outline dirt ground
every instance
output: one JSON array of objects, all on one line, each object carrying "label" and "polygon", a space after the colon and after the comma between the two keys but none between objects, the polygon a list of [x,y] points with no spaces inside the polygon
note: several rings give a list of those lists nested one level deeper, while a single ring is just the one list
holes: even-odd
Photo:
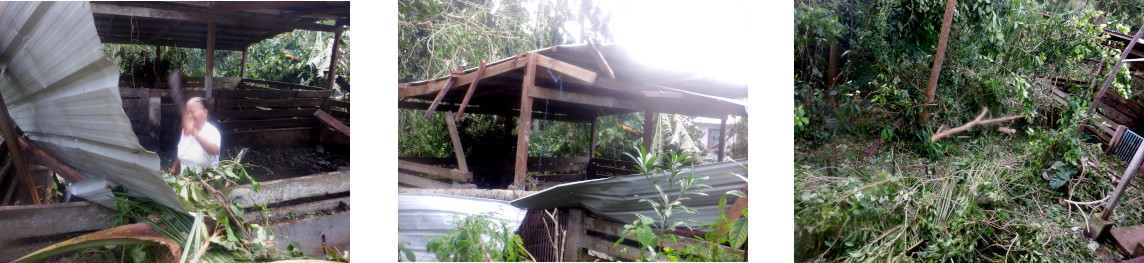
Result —
[{"label": "dirt ground", "polygon": [[[246,165],[247,172],[259,182],[337,171],[341,167],[349,167],[349,153],[341,153],[330,150],[321,149],[317,146],[294,146],[292,147],[249,147],[245,156],[241,162]],[[174,152],[159,152],[163,169],[170,168],[174,156]],[[231,159],[241,150],[242,146],[232,146],[224,148],[222,159]]]}]

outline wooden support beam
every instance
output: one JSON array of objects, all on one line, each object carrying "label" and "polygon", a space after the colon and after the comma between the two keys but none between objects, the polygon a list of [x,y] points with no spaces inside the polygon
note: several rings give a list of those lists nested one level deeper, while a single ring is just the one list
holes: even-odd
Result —
[{"label": "wooden support beam", "polygon": [[423,117],[423,120],[427,120],[435,110],[451,87],[453,83],[455,83],[459,75],[455,70],[453,74],[443,86],[443,88],[438,91],[438,94],[430,105]]},{"label": "wooden support beam", "polygon": [[[1099,101],[1106,91],[1108,87],[1115,78],[1119,69],[1124,61],[1133,50],[1133,48],[1138,41],[1144,34],[1144,25],[1141,25],[1132,39],[1126,46],[1117,62],[1112,69],[1093,101],[1092,105]],[[1087,114],[1091,114],[1094,108],[1090,107]]]},{"label": "wooden support beam", "polygon": [[458,108],[455,121],[458,121],[468,104],[471,98],[472,97],[480,79],[481,79],[486,68],[486,61],[482,60],[473,78],[473,82],[471,83],[467,92],[462,102]]},{"label": "wooden support beam", "polygon": [[238,1],[234,2],[214,2],[210,4],[208,9],[210,13],[224,13],[242,11],[246,11],[264,9],[277,9],[285,7],[308,6],[325,4],[327,2],[319,1],[285,1],[281,2],[267,1]]},{"label": "wooden support beam", "polygon": [[589,150],[588,154],[589,158],[595,157],[596,144],[598,137],[597,135],[598,131],[598,125],[599,121],[597,116],[592,118],[590,133]]},{"label": "wooden support beam", "polygon": [[322,123],[347,136],[350,137],[350,128],[330,115],[321,109],[314,111],[313,115],[319,119]]},{"label": "wooden support beam", "polygon": [[472,172],[463,172],[458,170],[439,167],[401,160],[398,160],[398,168],[415,172],[446,177],[458,182],[467,182],[471,181]]},{"label": "wooden support beam", "polygon": [[[436,93],[446,85],[437,84],[446,82],[446,80],[438,79],[429,81],[422,83],[410,84],[403,87],[399,83],[398,98],[410,97]],[[502,61],[495,62],[487,67],[486,72],[481,76],[486,77],[491,77],[524,67],[527,63],[526,55],[523,55]],[[451,88],[458,87],[463,85],[472,83],[476,79],[474,74],[466,74],[448,85]]]},{"label": "wooden support beam", "polygon": [[175,21],[169,24],[162,29],[154,35],[148,40],[151,42],[156,42],[160,40],[168,33],[173,29],[179,25],[180,25],[182,21],[180,20],[175,20]]},{"label": "wooden support beam", "polygon": [[[655,132],[658,125],[658,113],[649,111],[644,111],[644,121],[642,137],[643,141],[642,145],[650,154],[652,151],[651,147],[654,139]],[[653,155],[656,153],[652,153]]]},{"label": "wooden support beam", "polygon": [[588,84],[590,85],[595,83],[597,75],[597,73],[566,62],[538,54],[536,54],[536,65],[558,72],[563,75],[558,78],[563,81],[566,77],[577,80],[582,83]]},{"label": "wooden support beam", "polygon": [[725,145],[727,140],[726,127],[727,117],[725,116],[721,119],[720,128],[720,132],[718,146],[718,155],[717,162],[723,162],[725,155]]},{"label": "wooden support beam", "polygon": [[45,166],[69,182],[74,183],[86,179],[86,177],[76,171],[69,166],[61,162],[57,159],[22,138],[17,138],[21,150],[29,154],[32,162]]},{"label": "wooden support beam", "polygon": [[9,162],[13,162],[17,173],[24,182],[30,193],[34,204],[40,204],[41,202],[38,193],[30,175],[29,169],[23,153],[20,148],[18,140],[18,136],[15,131],[15,123],[11,121],[10,115],[2,94],[0,94],[0,131],[11,155]]},{"label": "wooden support beam", "polygon": [[576,208],[572,208],[568,210],[567,219],[567,228],[565,234],[565,240],[562,258],[564,262],[575,262],[580,259],[581,243],[585,234],[583,223],[584,215],[583,210]]},{"label": "wooden support beam", "polygon": [[[206,52],[206,69],[204,83],[206,95],[205,99],[209,101],[212,99],[213,75],[215,53],[216,24],[211,21],[208,25],[207,47]],[[213,111],[214,109],[209,108],[207,109]]]},{"label": "wooden support beam", "polygon": [[590,38],[586,38],[588,45],[590,49],[589,52],[592,58],[595,62],[600,71],[606,76],[612,79],[616,79],[614,73],[610,66],[607,62],[595,43]]},{"label": "wooden support beam", "polygon": [[457,161],[457,165],[459,170],[463,172],[469,172],[463,148],[459,137],[459,133],[453,119],[453,112],[446,112],[446,122],[447,126],[450,136],[452,145]]},{"label": "wooden support beam", "polygon": [[215,23],[227,25],[233,25],[255,27],[267,27],[281,29],[300,29],[316,31],[331,32],[335,31],[338,27],[315,23],[265,17],[259,17],[236,14],[227,15],[185,11],[158,9],[154,8],[123,6],[109,3],[91,2],[92,14],[103,15],[139,17],[173,20],[183,20],[204,23]]},{"label": "wooden support beam", "polygon": [[242,56],[239,79],[240,78],[245,78],[246,76],[246,67],[248,59],[248,54],[249,44],[243,46],[242,52]]},{"label": "wooden support beam", "polygon": [[325,87],[328,90],[333,88],[334,82],[336,78],[336,71],[338,63],[338,54],[340,50],[340,40],[345,28],[339,27],[334,33],[333,43],[329,69],[326,75],[327,79]]},{"label": "wooden support beam", "polygon": [[527,66],[525,66],[525,73],[522,85],[521,95],[520,112],[518,119],[517,132],[518,130],[515,160],[514,164],[513,183],[508,186],[511,189],[518,185],[525,185],[527,181],[527,161],[530,135],[531,131],[530,127],[533,98],[529,95],[534,88],[538,54],[534,52],[529,52],[526,56]]}]

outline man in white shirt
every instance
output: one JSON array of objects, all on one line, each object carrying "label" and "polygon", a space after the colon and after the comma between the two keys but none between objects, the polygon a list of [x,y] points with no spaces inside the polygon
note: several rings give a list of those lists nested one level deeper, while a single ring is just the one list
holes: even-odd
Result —
[{"label": "man in white shirt", "polygon": [[190,168],[196,172],[201,172],[203,167],[214,167],[218,166],[221,143],[221,135],[217,128],[207,122],[208,112],[202,97],[195,97],[188,100],[186,104],[182,122],[183,126],[182,134],[178,146],[177,157],[171,169],[173,174],[177,174]]}]

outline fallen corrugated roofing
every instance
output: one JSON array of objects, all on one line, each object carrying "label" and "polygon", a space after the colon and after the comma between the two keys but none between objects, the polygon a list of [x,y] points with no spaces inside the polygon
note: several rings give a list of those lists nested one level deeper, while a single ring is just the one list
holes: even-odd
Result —
[{"label": "fallen corrugated roofing", "polygon": [[[426,246],[429,240],[435,236],[445,236],[447,232],[456,228],[453,222],[456,216],[461,217],[489,212],[498,212],[497,218],[509,223],[509,227],[514,231],[519,227],[527,211],[510,206],[508,202],[498,200],[438,194],[422,193],[399,193],[398,198],[398,222],[401,227],[398,232],[398,242],[410,242],[405,246],[413,251],[417,261],[437,261],[435,255],[427,251]],[[402,254],[402,261],[406,260]]]},{"label": "fallen corrugated roofing", "polygon": [[105,57],[93,23],[93,16],[88,2],[0,2],[0,65],[4,65],[0,78],[0,88],[13,120],[32,143],[89,178],[103,177],[122,185],[130,191],[149,198],[180,211],[184,210],[173,191],[164,181],[159,172],[159,156],[141,147],[122,108],[118,86],[119,68]]},{"label": "fallen corrugated roofing", "polygon": [[[654,189],[643,175],[630,175],[617,177],[583,181],[559,185],[511,202],[513,206],[530,210],[573,207],[585,208],[602,217],[627,223],[636,220],[635,212],[652,218],[659,218],[647,203],[639,202],[639,196],[651,199],[655,198],[656,194]],[[719,198],[729,190],[742,190],[746,183],[746,178],[729,173],[746,174],[747,160],[742,160],[738,162],[724,162],[693,167],[695,176],[709,176],[708,180],[701,183],[712,186],[712,188],[698,190],[708,196],[690,195],[691,200],[682,200],[682,204],[699,211],[695,214],[676,213],[673,218],[693,220],[700,222],[711,222],[718,214],[726,211],[716,211]],[[738,197],[728,195],[727,206],[729,207]],[[657,184],[666,189],[669,182],[662,180]],[[661,179],[665,178],[666,174],[660,173],[652,177]],[[678,190],[671,192],[673,200],[678,194]],[[686,176],[688,172],[684,171],[680,176]]]}]

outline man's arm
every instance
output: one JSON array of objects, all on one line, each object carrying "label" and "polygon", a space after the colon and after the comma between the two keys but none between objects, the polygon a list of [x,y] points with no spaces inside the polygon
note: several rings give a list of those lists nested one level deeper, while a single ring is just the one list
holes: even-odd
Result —
[{"label": "man's arm", "polygon": [[209,155],[219,155],[219,145],[215,143],[203,136],[201,129],[199,132],[195,132],[194,135],[195,138]]},{"label": "man's arm", "polygon": [[180,162],[178,158],[176,157],[172,166],[170,169],[170,174],[175,175],[179,174],[180,172],[180,170],[178,169],[180,165]]}]

